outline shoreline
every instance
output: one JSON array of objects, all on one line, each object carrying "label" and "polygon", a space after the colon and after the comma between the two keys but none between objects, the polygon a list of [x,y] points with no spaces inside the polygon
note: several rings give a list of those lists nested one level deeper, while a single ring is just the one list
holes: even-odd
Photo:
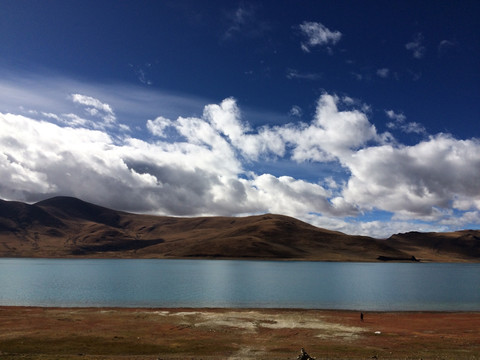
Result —
[{"label": "shoreline", "polygon": [[376,313],[381,314],[394,313],[405,314],[409,313],[413,314],[417,313],[446,314],[463,314],[467,313],[480,314],[480,310],[397,310],[382,310],[348,309],[322,308],[271,307],[210,307],[204,306],[200,307],[178,306],[180,307],[157,306],[94,306],[90,305],[86,306],[73,306],[69,305],[65,306],[55,305],[56,306],[40,305],[5,305],[0,304],[0,311],[5,310],[10,308],[15,309],[29,309],[72,310],[93,310],[144,311],[229,311],[264,311],[268,312],[273,311],[286,312],[290,311],[305,312],[315,311],[320,312],[359,313]]},{"label": "shoreline", "polygon": [[67,255],[59,256],[28,256],[14,255],[10,256],[4,254],[0,256],[0,259],[25,259],[64,260],[202,260],[235,261],[260,261],[283,262],[319,262],[358,263],[378,263],[387,264],[391,263],[418,264],[480,264],[480,259],[465,259],[437,260],[425,258],[420,258],[413,261],[409,259],[390,259],[386,260],[376,259],[370,259],[366,260],[345,258],[346,259],[336,259],[316,257],[310,258],[289,258],[257,257],[228,257],[206,256],[171,257],[152,257],[144,256],[140,257],[128,256],[117,256],[114,254],[107,256],[103,253],[98,256]]},{"label": "shoreline", "polygon": [[360,311],[348,310],[217,308],[161,308],[75,307],[46,307],[0,306],[0,353],[2,360],[21,359],[111,360],[116,359],[149,360],[162,359],[296,359],[302,347],[316,359],[370,359],[375,356],[381,359],[480,359],[480,312],[395,311],[391,312],[364,311],[364,320],[360,319]]}]

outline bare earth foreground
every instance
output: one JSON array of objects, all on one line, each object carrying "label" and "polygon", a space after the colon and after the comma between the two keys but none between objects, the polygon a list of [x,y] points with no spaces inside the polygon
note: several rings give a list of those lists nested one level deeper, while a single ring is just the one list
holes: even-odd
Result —
[{"label": "bare earth foreground", "polygon": [[407,312],[389,313],[366,313],[363,323],[358,312],[336,311],[258,309],[158,309],[0,307],[0,359],[181,359],[296,359],[302,347],[314,358],[322,359],[480,359],[480,313]]}]

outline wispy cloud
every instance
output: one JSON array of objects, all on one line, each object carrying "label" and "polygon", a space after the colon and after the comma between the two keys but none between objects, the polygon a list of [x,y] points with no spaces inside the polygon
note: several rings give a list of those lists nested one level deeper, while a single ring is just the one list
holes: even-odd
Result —
[{"label": "wispy cloud", "polygon": [[390,73],[390,70],[387,68],[381,68],[376,71],[377,76],[378,76],[382,78],[388,78]]},{"label": "wispy cloud", "polygon": [[406,50],[412,51],[413,57],[417,59],[422,59],[425,55],[426,51],[426,47],[423,45],[424,37],[422,33],[419,33],[415,34],[412,41],[407,43],[405,46]]},{"label": "wispy cloud", "polygon": [[99,100],[93,97],[80,94],[71,94],[72,102],[80,104],[85,106],[85,110],[88,114],[92,116],[101,118],[104,122],[105,126],[112,126],[116,122],[116,118],[114,112],[109,104],[103,103]]},{"label": "wispy cloud", "polygon": [[287,72],[286,77],[289,79],[294,79],[313,80],[318,80],[322,78],[322,74],[318,73],[310,73],[306,72],[302,73],[295,69],[288,69]]},{"label": "wispy cloud", "polygon": [[443,40],[439,43],[438,48],[438,53],[440,56],[444,55],[448,52],[456,47],[456,43],[448,40]]},{"label": "wispy cloud", "polygon": [[397,113],[392,110],[386,110],[385,112],[388,117],[398,123],[404,123],[406,119],[406,116],[402,113]]},{"label": "wispy cloud", "polygon": [[149,70],[153,67],[151,63],[146,63],[146,64],[138,66],[137,66],[130,64],[128,65],[131,67],[137,78],[142,84],[147,85],[153,85],[153,81],[150,78],[148,74]]},{"label": "wispy cloud", "polygon": [[392,110],[386,110],[385,112],[388,118],[394,121],[387,123],[387,127],[391,129],[399,129],[406,133],[427,134],[427,132],[424,126],[416,122],[406,122],[406,116],[402,113],[396,113]]},{"label": "wispy cloud", "polygon": [[359,73],[355,72],[351,72],[352,77],[358,81],[360,81],[364,80],[365,76]]},{"label": "wispy cloud", "polygon": [[308,22],[306,21],[299,25],[299,28],[304,36],[306,37],[306,41],[301,43],[302,50],[306,52],[310,52],[311,48],[318,46],[323,46],[331,44],[334,45],[340,40],[342,36],[341,32],[336,30],[332,31],[322,24],[318,22]]},{"label": "wispy cloud", "polygon": [[[87,119],[98,126],[103,124],[103,120],[99,122],[98,117],[92,116],[87,109],[89,106],[74,102],[72,97],[73,93],[84,95],[96,99],[101,103],[109,105],[119,126],[128,121],[128,125],[133,129],[139,126],[144,127],[145,119],[154,118],[160,113],[166,117],[174,117],[201,113],[205,103],[210,101],[206,99],[188,95],[156,90],[139,85],[129,85],[122,83],[101,84],[93,82],[87,83],[54,74],[41,75],[11,71],[0,76],[0,111],[29,115],[31,110],[39,114],[46,120],[56,117],[59,121],[63,114],[75,114],[79,117]],[[103,111],[101,114],[109,115]],[[109,131],[115,130],[113,126]]]},{"label": "wispy cloud", "polygon": [[258,18],[257,13],[257,7],[251,3],[246,3],[242,2],[234,9],[226,13],[225,21],[227,22],[227,29],[223,32],[222,40],[231,40],[238,36],[255,37],[261,36],[268,31],[270,27],[267,22]]},{"label": "wispy cloud", "polygon": [[237,33],[241,33],[246,24],[250,22],[253,16],[253,9],[250,7],[246,7],[242,4],[231,13],[229,15],[231,21],[230,25],[224,34],[224,39],[229,39]]},{"label": "wispy cloud", "polygon": [[293,105],[289,112],[289,115],[295,117],[302,117],[303,113],[303,111],[300,106],[294,105]]}]

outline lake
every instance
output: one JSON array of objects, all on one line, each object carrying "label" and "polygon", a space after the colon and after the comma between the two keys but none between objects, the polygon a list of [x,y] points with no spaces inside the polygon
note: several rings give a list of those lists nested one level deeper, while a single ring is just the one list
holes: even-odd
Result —
[{"label": "lake", "polygon": [[373,311],[480,311],[480,264],[414,263],[362,263],[208,260],[72,259],[24,259],[0,258],[0,305],[78,307],[82,306],[129,307],[179,307],[286,308],[339,309]]}]

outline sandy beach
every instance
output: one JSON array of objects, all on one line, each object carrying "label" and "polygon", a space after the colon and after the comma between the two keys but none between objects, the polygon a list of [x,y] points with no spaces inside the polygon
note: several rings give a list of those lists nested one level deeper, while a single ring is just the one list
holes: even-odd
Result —
[{"label": "sandy beach", "polygon": [[302,348],[317,359],[480,359],[480,313],[408,312],[366,312],[361,322],[360,312],[274,309],[159,309],[129,308],[64,308],[8,307],[0,307],[0,359],[89,359],[153,359],[296,359]]}]

